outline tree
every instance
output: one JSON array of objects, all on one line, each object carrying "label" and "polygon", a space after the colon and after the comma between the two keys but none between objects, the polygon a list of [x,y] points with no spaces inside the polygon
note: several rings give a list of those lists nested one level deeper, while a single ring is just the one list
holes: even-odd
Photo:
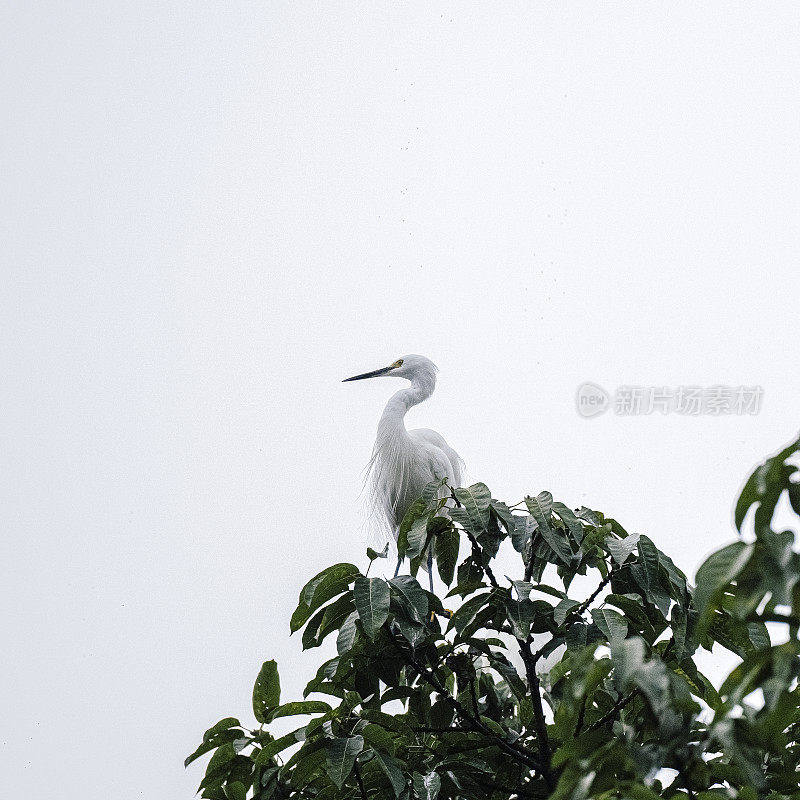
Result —
[{"label": "tree", "polygon": [[[260,727],[250,730],[231,717],[212,726],[186,764],[213,750],[200,790],[210,800],[302,798],[422,798],[627,798],[800,797],[800,640],[800,559],[792,532],[774,530],[775,509],[782,501],[800,518],[800,438],[759,466],[746,483],[736,506],[735,523],[740,532],[752,518],[752,532],[711,555],[698,570],[694,591],[679,568],[646,535],[628,534],[616,520],[584,507],[574,511],[544,491],[511,507],[493,498],[484,484],[454,489],[449,517],[442,516],[441,484],[431,483],[403,520],[398,545],[416,575],[429,543],[434,549],[439,576],[459,603],[452,614],[412,576],[370,577],[348,562],[331,566],[305,584],[289,627],[302,633],[303,648],[314,648],[335,634],[338,656],[322,664],[300,700],[282,704],[277,664],[265,661],[254,686],[253,710]],[[717,645],[734,652],[741,661],[716,690],[692,660],[696,650]],[[506,538],[519,556],[519,574],[510,579],[494,572],[495,556]],[[275,739],[268,729],[274,719],[299,714],[306,721],[293,732]],[[589,596],[570,597],[570,589],[577,574],[596,579]],[[368,551],[370,562],[386,554]]]}]

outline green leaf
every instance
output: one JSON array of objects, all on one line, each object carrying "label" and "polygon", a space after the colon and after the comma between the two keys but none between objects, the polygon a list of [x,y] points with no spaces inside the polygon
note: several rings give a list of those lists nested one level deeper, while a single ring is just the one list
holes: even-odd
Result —
[{"label": "green leaf", "polygon": [[508,580],[510,580],[519,600],[529,599],[530,593],[534,586],[530,582],[510,579],[506,576]]},{"label": "green leaf", "polygon": [[615,646],[612,646],[612,657],[615,667],[614,681],[621,690],[628,688],[632,684],[640,690],[647,700],[654,714],[662,721],[667,722],[675,712],[671,706],[670,673],[663,661],[656,657],[644,660],[647,649],[644,640],[638,637],[631,637],[621,641],[617,638]]},{"label": "green leaf", "polygon": [[583,539],[583,527],[573,511],[562,503],[558,502],[552,502],[552,509],[563,522],[576,544],[580,545]]},{"label": "green leaf", "polygon": [[569,651],[576,651],[587,645],[587,625],[582,622],[574,622],[568,626],[566,633],[566,644]]},{"label": "green leaf", "polygon": [[232,742],[228,742],[219,746],[211,757],[207,766],[204,780],[207,780],[210,776],[226,767],[235,759],[237,754]]},{"label": "green leaf", "polygon": [[471,555],[458,566],[457,573],[457,585],[449,591],[446,597],[458,595],[463,597],[481,588],[485,588],[486,584],[482,580],[484,574],[481,568],[473,562]]},{"label": "green leaf", "polygon": [[557,626],[561,626],[564,622],[569,612],[580,605],[577,601],[567,598],[565,598],[557,604],[554,610],[554,620]]},{"label": "green leaf", "polygon": [[713,610],[722,594],[729,584],[734,580],[751,556],[753,549],[753,545],[742,542],[734,542],[711,555],[701,566],[698,570],[696,578],[696,586],[693,603],[701,617],[701,626],[707,626],[709,613]]},{"label": "green leaf", "polygon": [[600,521],[598,517],[598,513],[584,506],[583,506],[576,511],[576,516],[590,525],[596,528],[600,526]]},{"label": "green leaf", "polygon": [[512,536],[516,530],[516,521],[514,515],[505,503],[495,500],[491,500],[490,507],[502,524],[509,536]]},{"label": "green leaf", "polygon": [[530,514],[536,522],[538,532],[547,543],[558,558],[567,565],[572,563],[573,554],[568,542],[562,531],[553,529],[547,521],[552,503],[552,497],[549,492],[542,492],[536,498],[526,497],[525,502]]},{"label": "green leaf", "polygon": [[641,562],[643,563],[648,577],[648,581],[651,587],[660,585],[659,566],[659,552],[652,541],[645,534],[640,534],[638,538],[638,550]]},{"label": "green leaf", "polygon": [[458,558],[460,539],[459,532],[448,519],[448,525],[435,536],[434,543],[434,554],[439,575],[443,583],[449,587],[452,583]]},{"label": "green leaf", "polygon": [[345,654],[351,650],[354,644],[357,633],[356,622],[358,618],[358,611],[353,611],[345,620],[341,626],[337,638],[337,651],[340,656]]},{"label": "green leaf", "polygon": [[382,559],[387,558],[388,554],[388,550],[389,544],[387,542],[383,549],[379,552],[370,547],[367,548],[367,554],[368,558],[371,562],[377,559]]},{"label": "green leaf", "polygon": [[506,601],[506,613],[514,635],[518,639],[526,640],[529,635],[534,618],[534,605],[528,598],[522,599],[517,599],[511,598]]},{"label": "green leaf", "polygon": [[302,714],[325,713],[331,710],[331,706],[323,701],[295,701],[277,707],[270,712],[267,722],[270,722],[277,718]]},{"label": "green leaf", "polygon": [[208,742],[218,734],[223,731],[236,727],[241,727],[241,724],[237,718],[228,717],[221,720],[206,731],[203,737],[203,742]]},{"label": "green leaf", "polygon": [[[630,782],[626,782],[619,787],[619,795],[626,798],[630,798],[630,800],[661,800],[662,795],[641,784]],[[683,795],[674,795],[680,797]]]},{"label": "green leaf", "polygon": [[360,729],[360,734],[364,737],[365,743],[370,745],[375,751],[379,750],[393,755],[395,751],[394,739],[391,734],[380,725],[373,723],[368,723],[364,728]]},{"label": "green leaf", "polygon": [[431,772],[423,776],[418,773],[414,773],[413,778],[413,782],[415,794],[422,800],[436,800],[441,788],[441,779],[437,772]]},{"label": "green leaf", "polygon": [[477,483],[467,488],[455,488],[455,496],[462,505],[468,516],[470,530],[476,535],[487,529],[489,521],[489,506],[491,502],[491,493],[484,483]]},{"label": "green leaf", "polygon": [[314,631],[314,625],[317,615],[308,622],[303,632],[303,649],[319,646],[330,633],[339,629],[349,615],[355,608],[352,593],[347,592],[322,609],[322,617]]},{"label": "green leaf", "polygon": [[399,628],[401,633],[404,637],[414,648],[420,645],[428,637],[428,632],[422,624],[407,619],[401,615],[396,615],[394,621]]},{"label": "green leaf", "polygon": [[396,590],[405,600],[405,606],[408,610],[411,618],[420,623],[424,623],[428,620],[429,605],[427,596],[416,579],[411,576],[397,576],[389,581],[390,586]]},{"label": "green leaf", "polygon": [[687,667],[687,671],[679,666],[673,666],[672,670],[686,681],[692,693],[706,702],[715,711],[719,709],[722,703],[716,690],[707,678],[695,668],[693,662],[687,660],[683,662]]},{"label": "green leaf", "polygon": [[380,578],[372,578],[358,577],[355,582],[354,589],[354,597],[357,611],[364,631],[370,639],[374,639],[381,627],[388,617],[390,598],[390,591],[387,582]]},{"label": "green leaf", "polygon": [[420,556],[425,548],[428,537],[428,533],[429,521],[428,517],[421,517],[416,520],[408,531],[407,540],[407,546],[404,555],[412,560]]},{"label": "green leaf", "polygon": [[788,496],[792,509],[796,515],[800,516],[800,483],[790,483],[787,488]]},{"label": "green leaf", "polygon": [[[290,782],[293,789],[301,790],[317,777],[321,778],[325,768],[326,754],[324,748],[324,740],[319,740],[312,742],[306,742],[289,760],[282,771],[284,775],[291,769],[291,775]],[[296,796],[307,797],[307,793],[292,791],[289,796]],[[286,797],[287,795],[280,793],[277,797]],[[322,792],[317,797],[323,797]]]},{"label": "green leaf", "polygon": [[427,503],[429,503],[436,498],[448,497],[450,493],[449,489],[442,491],[442,487],[448,487],[448,482],[447,478],[440,479],[434,480],[425,485],[421,494],[421,499]]},{"label": "green leaf", "polygon": [[207,730],[203,737],[203,741],[195,751],[185,759],[184,765],[187,766],[198,758],[206,753],[219,747],[221,744],[233,742],[243,736],[244,732],[241,728],[238,720],[234,718],[225,718]]},{"label": "green leaf", "polygon": [[243,783],[236,781],[227,784],[226,789],[228,800],[246,800],[246,789]]},{"label": "green leaf", "polygon": [[765,649],[771,647],[771,641],[768,630],[765,624],[761,622],[751,622],[746,625],[749,639],[755,649]]},{"label": "green leaf", "polygon": [[788,477],[796,468],[785,466],[785,461],[800,449],[800,437],[773,456],[766,459],[750,476],[741,492],[736,505],[735,514],[735,525],[740,532],[748,510],[753,505],[758,504],[757,515],[768,522],[771,518],[780,495],[788,483]]},{"label": "green leaf", "polygon": [[648,571],[646,566],[642,560],[628,565],[629,572],[640,588],[644,596],[650,604],[655,605],[662,616],[666,619],[671,602],[670,598],[659,582],[653,582],[651,575]]},{"label": "green leaf", "polygon": [[[539,583],[534,585],[531,584],[531,591],[536,591],[559,599],[560,600],[567,599],[566,593],[562,590],[556,589],[550,586]],[[514,581],[514,585],[523,583],[519,581]]]},{"label": "green leaf", "polygon": [[303,626],[315,611],[329,600],[343,592],[360,572],[354,565],[347,563],[339,563],[324,570],[307,583],[300,594],[299,604],[291,618],[290,629],[293,633]]},{"label": "green leaf", "polygon": [[379,750],[375,750],[375,756],[381,768],[388,779],[394,792],[396,798],[400,797],[406,787],[406,781],[399,761],[388,753]]},{"label": "green leaf", "polygon": [[621,539],[610,536],[605,540],[606,545],[615,561],[620,565],[624,564],[627,559],[633,552],[636,548],[639,538],[639,534],[630,534],[627,538]]},{"label": "green leaf", "polygon": [[273,659],[264,662],[258,675],[254,686],[252,698],[252,705],[255,717],[261,723],[266,722],[268,711],[280,704],[280,684],[277,665]]},{"label": "green leaf", "polygon": [[[319,645],[318,636],[319,630],[325,616],[326,608],[321,608],[307,622],[302,634],[302,646],[303,650],[309,649]],[[349,599],[344,595],[341,599]]]},{"label": "green leaf", "polygon": [[457,609],[449,621],[448,625],[448,629],[454,628],[460,633],[471,623],[482,608],[489,603],[492,592],[486,592],[474,596],[467,600]]},{"label": "green leaf", "polygon": [[562,532],[555,530],[549,527],[539,527],[539,532],[543,538],[561,561],[568,565],[572,562],[573,555],[568,543]]},{"label": "green leaf", "polygon": [[511,535],[512,545],[516,551],[522,554],[527,558],[527,553],[531,543],[532,537],[537,527],[535,520],[530,515],[520,516],[514,517],[515,529]]},{"label": "green leaf", "polygon": [[623,616],[617,612],[610,609],[600,608],[602,609],[592,609],[591,614],[593,620],[606,637],[609,642],[613,645],[624,640],[627,634],[628,626],[627,622]]},{"label": "green leaf", "polygon": [[[751,652],[728,676],[722,684],[719,691],[720,696],[727,699],[732,704],[738,703],[751,692],[758,687],[760,681],[767,675],[777,648],[770,650],[759,650]],[[790,641],[789,646],[793,645]]]},{"label": "green leaf", "polygon": [[412,527],[418,520],[421,517],[427,518],[427,514],[428,506],[424,499],[418,498],[412,504],[404,516],[399,527],[397,545],[399,558],[405,558],[407,554],[408,542],[408,534]]},{"label": "green leaf", "polygon": [[542,491],[535,498],[538,505],[542,513],[546,518],[551,516],[553,504],[553,495],[548,491]]},{"label": "green leaf", "polygon": [[326,741],[326,772],[337,787],[341,789],[351,772],[357,755],[362,751],[364,743],[363,737],[359,735],[345,738],[341,737],[334,738]]},{"label": "green leaf", "polygon": [[298,735],[304,732],[305,728],[299,728],[292,732],[271,741],[265,744],[254,760],[256,766],[267,764],[273,757],[287,748],[299,742]]}]

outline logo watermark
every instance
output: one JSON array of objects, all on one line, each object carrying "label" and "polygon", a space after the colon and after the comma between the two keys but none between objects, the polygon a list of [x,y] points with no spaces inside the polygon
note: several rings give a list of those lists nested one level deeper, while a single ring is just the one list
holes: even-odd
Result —
[{"label": "logo watermark", "polygon": [[618,386],[613,395],[595,383],[585,382],[578,387],[576,394],[577,413],[586,418],[596,417],[611,408],[616,415],[626,416],[647,415],[657,413],[664,415],[672,413],[687,416],[755,415],[759,413],[764,393],[762,386],[733,386],[715,385],[706,387],[690,386],[667,387],[663,386]]}]

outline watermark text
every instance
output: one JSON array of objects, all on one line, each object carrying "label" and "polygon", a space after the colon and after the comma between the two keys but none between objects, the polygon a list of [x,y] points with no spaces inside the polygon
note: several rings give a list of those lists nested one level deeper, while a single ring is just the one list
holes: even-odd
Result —
[{"label": "watermark text", "polygon": [[705,387],[692,385],[674,387],[625,385],[617,387],[612,395],[597,384],[586,382],[579,386],[576,393],[576,404],[579,415],[587,418],[598,416],[611,408],[615,414],[622,416],[632,416],[656,414],[676,414],[687,416],[755,415],[759,413],[764,393],[761,386],[736,386],[714,385]]}]

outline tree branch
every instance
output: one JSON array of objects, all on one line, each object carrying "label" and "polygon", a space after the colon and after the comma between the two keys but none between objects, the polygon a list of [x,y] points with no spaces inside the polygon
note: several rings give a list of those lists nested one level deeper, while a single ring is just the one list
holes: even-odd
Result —
[{"label": "tree branch", "polygon": [[472,545],[473,558],[489,580],[492,586],[497,589],[500,588],[491,568],[488,564],[483,564],[483,550],[472,533],[468,530],[464,529]]},{"label": "tree branch", "polygon": [[538,535],[538,531],[532,531],[530,543],[530,555],[525,565],[524,580],[527,582],[531,582],[533,569],[533,555],[536,542],[536,538]]},{"label": "tree branch", "polygon": [[619,699],[610,710],[594,723],[586,729],[587,733],[598,729],[602,727],[610,721],[613,721],[617,714],[621,711],[635,698],[638,693],[638,689],[634,689],[627,695]]},{"label": "tree branch", "polygon": [[539,659],[544,651],[553,639],[564,633],[567,625],[576,617],[580,618],[605,587],[609,584],[615,573],[615,568],[611,567],[607,576],[601,582],[591,595],[587,599],[574,609],[568,612],[562,624],[555,629],[552,634],[551,639],[546,642],[532,654],[535,664]]},{"label": "tree branch", "polygon": [[409,666],[426,682],[433,687],[442,698],[474,732],[478,732],[490,739],[501,749],[520,763],[542,774],[543,766],[534,756],[525,750],[515,746],[498,736],[482,722],[469,713],[457,699],[453,698],[447,690],[433,673],[417,661],[413,654],[402,648],[396,636],[387,623],[383,625],[395,647]]},{"label": "tree branch", "polygon": [[533,656],[529,642],[518,638],[517,640],[522,658],[525,665],[527,679],[532,701],[536,734],[537,747],[542,764],[542,776],[551,791],[555,788],[556,782],[551,767],[551,751],[544,712],[539,679],[535,670],[536,660]]},{"label": "tree branch", "polygon": [[[544,712],[540,683],[535,667],[545,649],[575,616],[580,618],[611,580],[614,574],[613,565],[608,573],[589,597],[566,616],[565,620],[554,632],[552,637],[534,653],[531,648],[531,636],[526,639],[517,638],[520,653],[525,665],[527,681],[532,701],[536,734],[536,743],[540,761],[539,771],[551,791],[555,788],[556,780],[551,767],[552,755]],[[472,545],[473,559],[483,571],[494,589],[500,588],[490,566],[484,564],[483,550],[472,531],[464,529]],[[525,580],[530,582],[533,565],[533,535],[531,541],[531,554],[525,566]],[[582,725],[585,708],[585,703],[579,717],[576,733]],[[462,506],[452,489],[451,495],[457,507]],[[473,702],[475,706],[475,713],[479,714],[473,690]],[[620,708],[630,702],[631,697]]]},{"label": "tree branch", "polygon": [[582,615],[605,587],[610,583],[615,573],[615,568],[613,565],[607,575],[601,582],[592,594],[574,610],[569,612],[565,620],[565,623],[572,615],[582,616]]},{"label": "tree branch", "polygon": [[[465,528],[463,529],[472,544],[473,559],[482,570],[487,577],[494,588],[499,589],[499,585],[490,566],[484,563],[482,548],[475,537],[473,533]],[[458,508],[462,507],[461,503],[455,495],[455,491],[451,488],[451,496]]]},{"label": "tree branch", "polygon": [[[539,679],[535,671],[536,660],[533,656],[529,641],[517,638],[520,652],[526,667],[526,673],[533,706],[536,731],[536,740],[539,757],[541,761],[540,772],[551,792],[555,787],[556,783],[551,767],[551,752],[545,719]],[[494,589],[500,588],[491,568],[484,563],[483,550],[476,538],[471,531],[464,529],[472,545],[473,557],[488,578]],[[471,685],[476,714],[478,714],[477,701],[474,695],[474,689]],[[453,491],[452,496],[459,508],[460,504]]]}]

